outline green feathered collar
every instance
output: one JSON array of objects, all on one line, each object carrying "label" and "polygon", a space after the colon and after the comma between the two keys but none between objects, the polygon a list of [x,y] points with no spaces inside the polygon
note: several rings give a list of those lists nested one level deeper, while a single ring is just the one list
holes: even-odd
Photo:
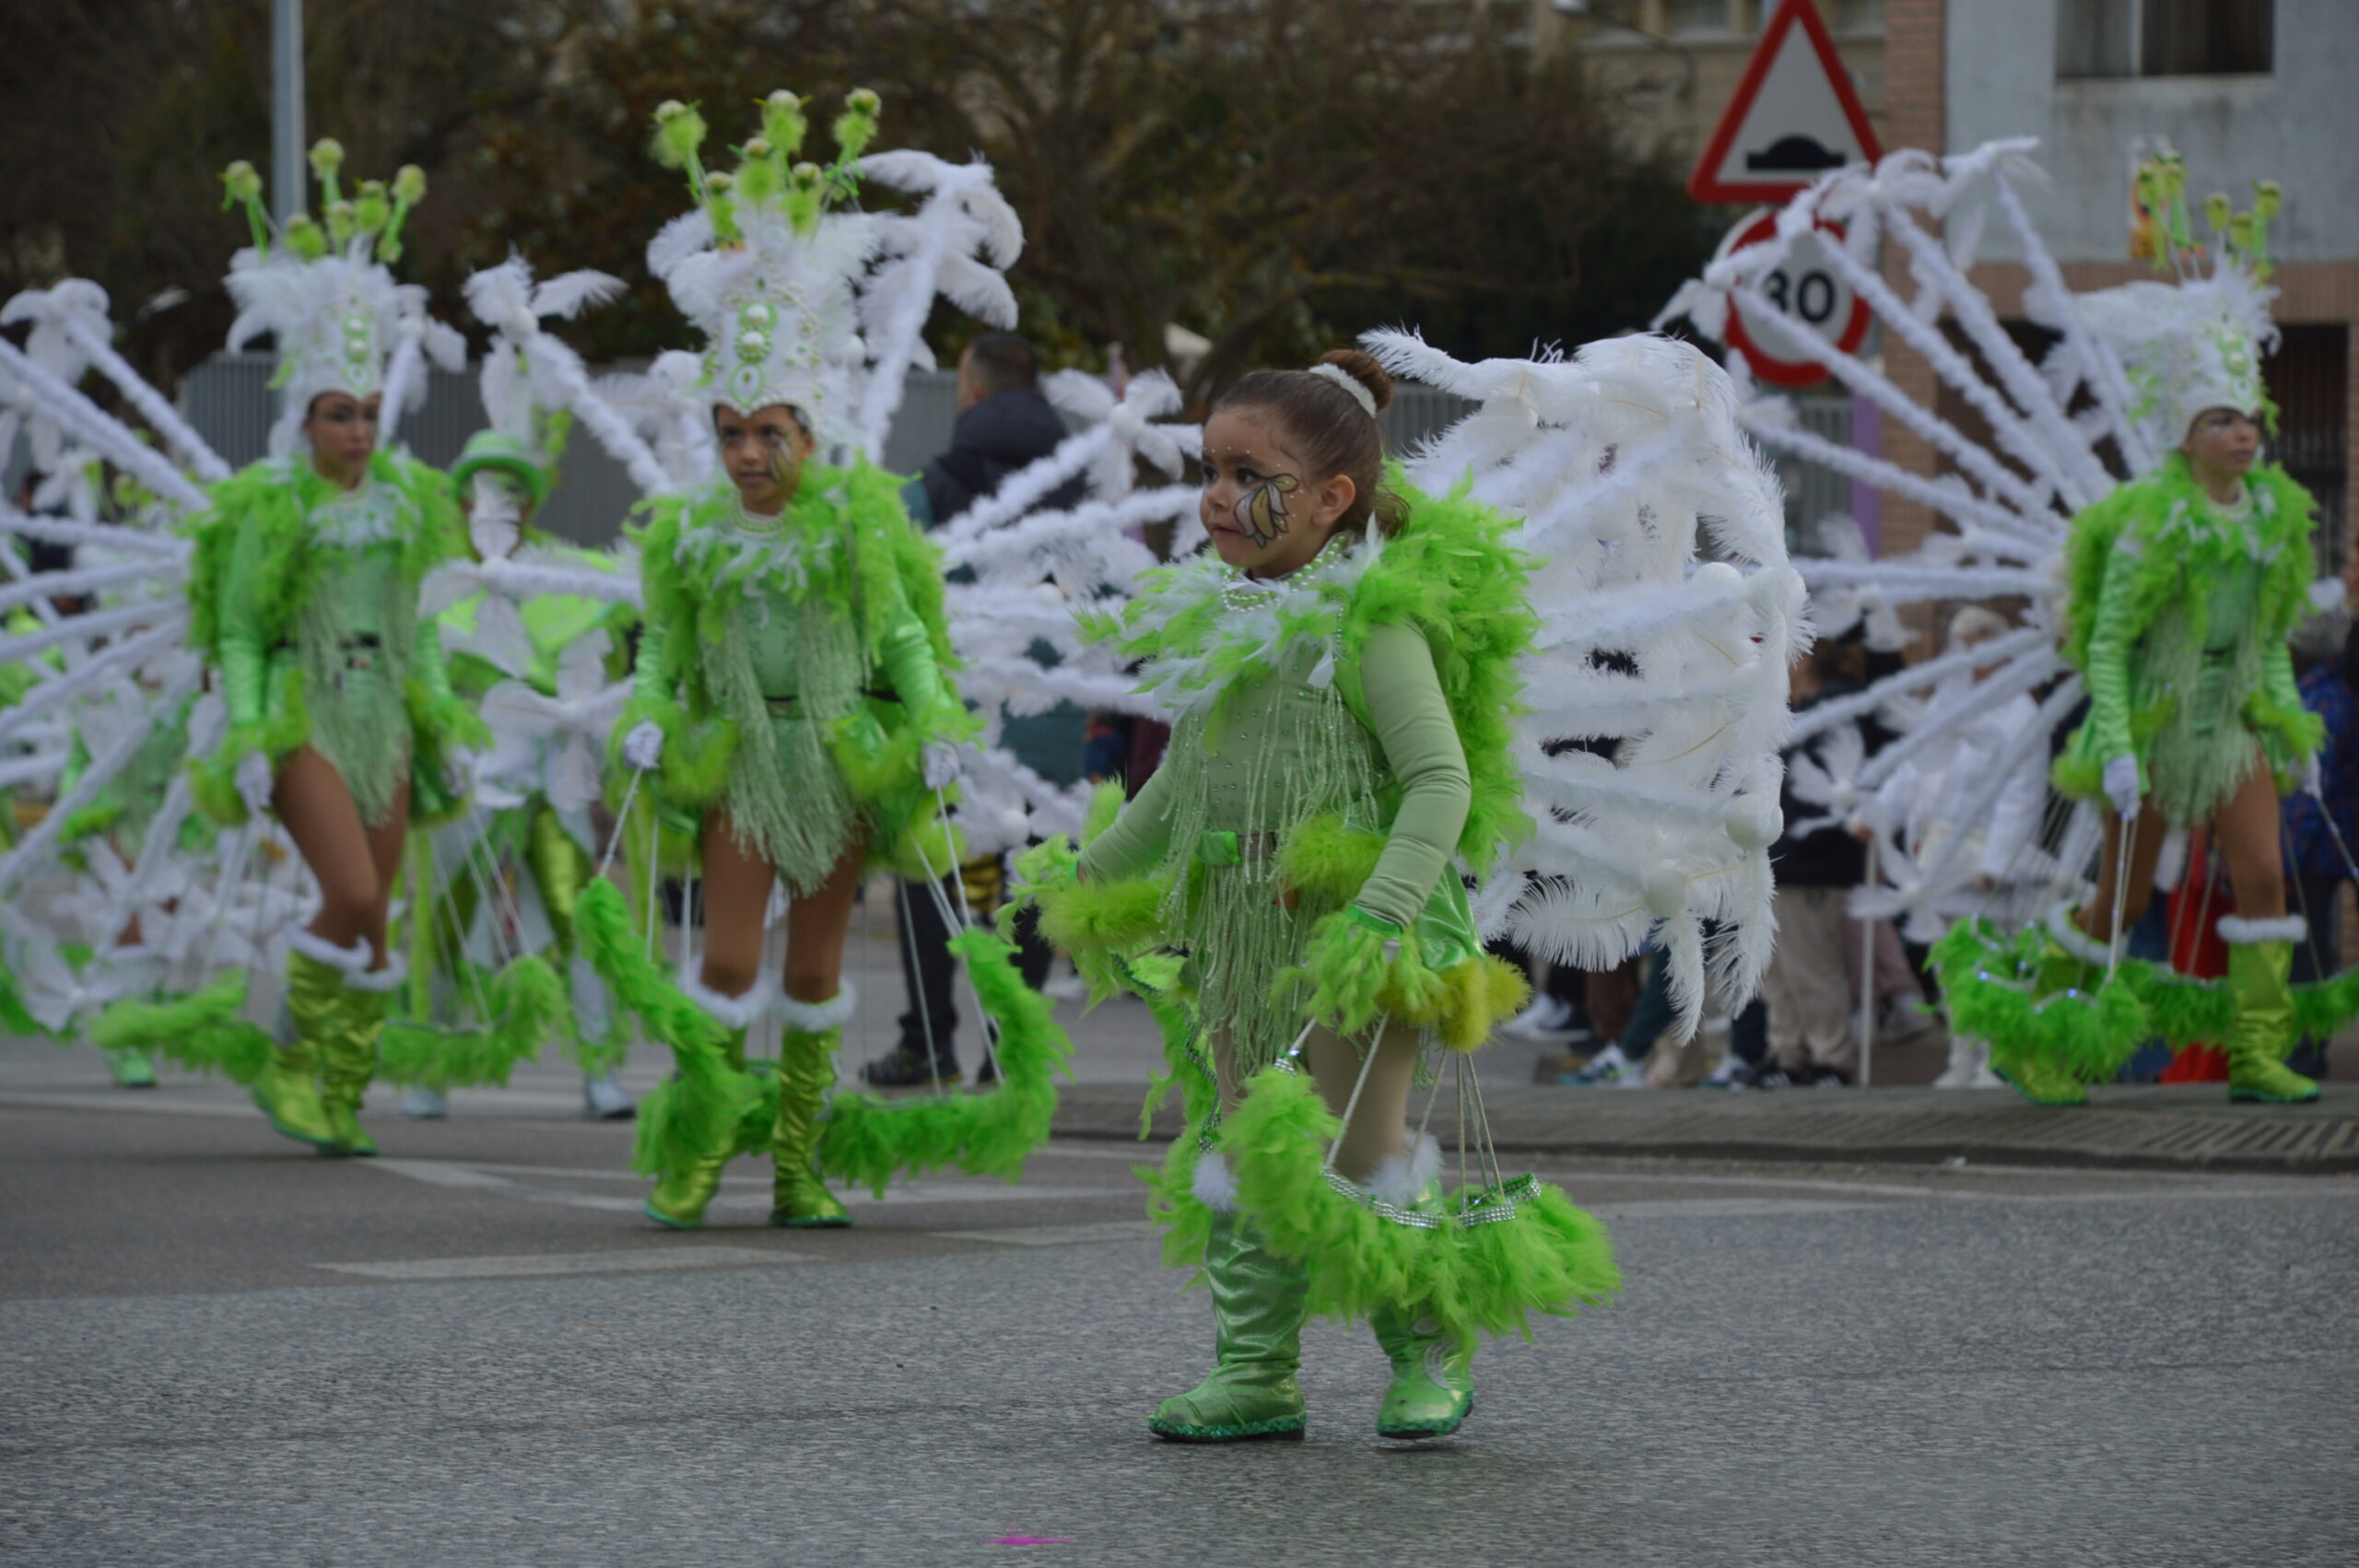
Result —
[{"label": "green feathered collar", "polygon": [[[211,655],[218,640],[220,599],[232,553],[249,533],[255,569],[248,582],[264,615],[265,637],[282,641],[296,613],[319,588],[329,554],[317,548],[313,519],[323,511],[342,512],[349,494],[322,476],[308,460],[274,459],[259,462],[208,487],[209,504],[185,529],[194,546],[191,568],[192,645]],[[336,518],[337,529],[357,528],[350,544],[367,543],[363,535],[397,538],[404,580],[415,587],[435,564],[464,552],[462,521],[446,475],[422,463],[381,450],[370,458],[368,479],[377,491],[352,516]]]},{"label": "green feathered collar", "polygon": [[1290,643],[1306,637],[1331,640],[1330,652],[1312,672],[1313,685],[1337,681],[1347,696],[1357,691],[1356,672],[1368,633],[1378,624],[1406,624],[1421,632],[1431,653],[1473,778],[1473,799],[1459,848],[1468,864],[1483,871],[1531,828],[1510,746],[1521,686],[1519,664],[1539,626],[1528,599],[1532,558],[1507,542],[1515,522],[1471,497],[1471,477],[1444,497],[1426,496],[1409,486],[1397,466],[1388,470],[1387,486],[1406,502],[1406,523],[1392,536],[1338,537],[1309,565],[1278,583],[1252,583],[1208,552],[1146,574],[1122,616],[1086,620],[1084,633],[1144,662],[1140,688],[1167,707],[1215,715],[1239,681],[1274,671]]},{"label": "green feathered collar", "polygon": [[749,597],[776,596],[798,604],[812,597],[852,607],[864,647],[873,656],[894,622],[893,606],[906,603],[925,625],[943,669],[954,668],[943,607],[944,568],[938,550],[917,533],[900,499],[898,480],[858,458],[850,468],[807,462],[794,497],[775,522],[745,519],[735,488],[723,476],[687,495],[658,497],[642,504],[643,521],[628,531],[640,548],[650,615],[693,616],[698,640],[717,639],[727,606]]},{"label": "green feathered collar", "polygon": [[2131,593],[2130,639],[2144,636],[2165,604],[2185,597],[2195,638],[2203,638],[2210,595],[2189,591],[2229,568],[2258,561],[2263,573],[2255,632],[2264,641],[2283,640],[2301,617],[2315,568],[2310,542],[2315,503],[2309,493],[2275,463],[2257,465],[2245,476],[2252,509],[2243,521],[2226,518],[2195,481],[2185,454],[2173,451],[2154,474],[2119,487],[2073,518],[2068,549],[2069,592],[2064,658],[2084,673],[2107,571],[2117,556],[2135,560]]}]

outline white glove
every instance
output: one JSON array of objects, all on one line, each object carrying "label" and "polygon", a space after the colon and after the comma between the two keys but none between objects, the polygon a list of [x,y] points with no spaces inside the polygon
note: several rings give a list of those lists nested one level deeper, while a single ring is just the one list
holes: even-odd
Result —
[{"label": "white glove", "polygon": [[957,748],[947,742],[931,742],[925,745],[922,755],[923,781],[928,790],[940,790],[959,777],[960,769]]},{"label": "white glove", "polygon": [[2113,758],[2106,764],[2103,776],[2103,790],[2119,815],[2126,819],[2135,817],[2139,811],[2142,793],[2137,759],[2131,755],[2123,755]]},{"label": "white glove", "polygon": [[269,808],[275,782],[269,758],[259,751],[248,753],[238,764],[234,780],[236,790],[251,814],[260,815]]},{"label": "white glove", "polygon": [[659,766],[664,741],[664,734],[660,725],[652,720],[642,720],[626,734],[622,748],[624,761],[636,771],[644,772]]}]

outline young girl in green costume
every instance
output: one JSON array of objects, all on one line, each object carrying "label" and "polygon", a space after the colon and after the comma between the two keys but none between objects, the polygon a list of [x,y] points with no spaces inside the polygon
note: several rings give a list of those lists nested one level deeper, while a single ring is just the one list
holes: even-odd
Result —
[{"label": "young girl in green costume", "polygon": [[[2276,463],[2261,463],[2257,353],[2215,355],[2220,373],[2178,401],[2190,410],[2182,441],[2155,474],[2123,486],[2074,521],[2067,656],[2085,678],[2092,708],[2056,768],[2060,790],[2111,805],[2095,897],[2074,915],[2052,918],[2036,994],[2099,989],[2117,931],[2136,924],[2147,907],[2161,851],[2170,829],[2209,825],[2236,892],[2237,914],[2218,921],[2229,949],[2231,1098],[2279,1102],[2315,1099],[2318,1086],[2282,1063],[2297,1035],[2287,977],[2302,920],[2288,917],[2280,839],[2280,796],[2306,781],[2323,730],[2301,704],[2292,669],[2288,638],[2308,605],[2313,499]],[[2078,1072],[2025,1036],[1994,1043],[1993,1065],[2035,1102],[2064,1106],[2086,1100]]]},{"label": "young girl in green costume", "polygon": [[317,881],[322,907],[307,928],[292,934],[286,999],[294,1031],[252,1084],[253,1098],[280,1133],[336,1155],[376,1153],[356,1115],[372,1075],[388,999],[405,971],[387,942],[388,907],[411,820],[435,820],[458,804],[444,768],[453,746],[488,743],[477,717],[452,693],[435,622],[418,614],[418,585],[433,565],[464,549],[455,503],[441,474],[378,447],[389,345],[420,303],[393,286],[381,263],[399,254],[398,231],[424,181],[410,168],[387,190],[370,181],[348,203],[335,184],[341,149],[323,141],[311,158],[326,187],[328,228],[298,217],[274,245],[251,168],[231,170],[230,193],[246,201],[257,247],[241,254],[228,284],[242,312],[232,340],[266,329],[277,339],[287,405],[267,459],[211,487],[211,508],[194,523],[192,638],[226,702],[230,728],[217,754],[196,769],[199,802],[225,823],[275,812]]},{"label": "young girl in green costume", "polygon": [[[1215,552],[1156,575],[1110,636],[1146,661],[1143,683],[1178,713],[1166,762],[1138,796],[1060,877],[1057,845],[1029,859],[1047,934],[1106,977],[1109,965],[1148,993],[1164,1016],[1192,1120],[1157,1187],[1175,1262],[1200,1257],[1216,1316],[1216,1364],[1198,1387],[1163,1401],[1148,1422],[1156,1435],[1188,1442],[1300,1436],[1307,1418],[1296,1375],[1301,1322],[1314,1309],[1368,1318],[1394,1369],[1377,1427],[1386,1436],[1419,1439],[1453,1432],[1472,1408],[1473,1333],[1609,1293],[1615,1276],[1603,1234],[1550,1188],[1495,1189],[1455,1206],[1440,1192],[1436,1146],[1406,1127],[1425,1046],[1471,1049],[1526,1000],[1520,977],[1483,954],[1457,865],[1492,865],[1502,844],[1529,830],[1507,743],[1518,687],[1513,662],[1534,631],[1522,557],[1504,544],[1508,521],[1463,497],[1427,497],[1383,485],[1380,424],[1391,380],[1369,355],[1347,349],[1311,369],[1250,375],[1221,399],[1204,427],[1202,516]],[[1526,1224],[1494,1224],[1521,1203]]]},{"label": "young girl in green costume", "polygon": [[[871,860],[907,860],[911,834],[932,836],[933,865],[956,863],[935,815],[951,742],[971,727],[944,673],[950,662],[939,557],[907,518],[897,481],[855,455],[846,464],[821,460],[821,446],[846,445],[847,367],[860,358],[851,287],[869,243],[859,229],[825,214],[829,195],[851,189],[878,111],[874,94],[855,94],[835,129],[841,154],[833,169],[787,165],[804,134],[801,103],[783,92],[765,101],[763,135],[747,142],[738,175],[705,174],[698,158],[702,120],[676,103],[659,111],[659,149],[688,171],[699,209],[657,240],[650,256],[684,311],[710,339],[701,388],[722,473],[696,490],[653,500],[630,533],[640,551],[646,602],[632,702],[616,729],[622,758],[665,826],[694,844],[703,914],[703,951],[678,984],[703,1016],[658,1027],[679,1052],[686,1033],[725,1032],[721,1064],[685,1055],[682,1077],[641,1106],[640,1161],[658,1176],[645,1211],[671,1228],[697,1227],[741,1138],[747,1033],[773,1013],[784,1021],[767,1140],[775,1172],[770,1222],[784,1226],[843,1226],[850,1217],[818,1176],[820,1137],[840,1033],[854,1006],[840,964],[855,893]],[[782,996],[755,996],[772,889],[789,896]]]},{"label": "young girl in green costume", "polygon": [[[2081,298],[2091,326],[2118,348],[2136,403],[2127,412],[2164,457],[2157,470],[2116,489],[2072,521],[2064,657],[2083,676],[2091,709],[2055,768],[2062,792],[2111,806],[2095,897],[2076,914],[2056,911],[2031,986],[2035,1026],[1993,1040],[1993,1065],[2035,1102],[2066,1106],[2085,1100],[2083,1077],[2105,1073],[2136,1031],[2107,1025],[2145,1011],[2116,1003],[2116,992],[2134,990],[2158,1031],[2177,1039],[2210,989],[2117,969],[2118,936],[2144,914],[2166,834],[2206,825],[2226,861],[2238,912],[2217,922],[2230,951],[2225,1008],[2204,1009],[2207,1023],[2225,1015],[2231,1099],[2278,1102],[2315,1099],[2318,1086],[2282,1062],[2298,1035],[2288,970],[2304,921],[2288,914],[2280,839],[2280,796],[2312,778],[2323,726],[2299,701],[2288,644],[2314,575],[2311,497],[2279,466],[2259,462],[2266,399],[2260,375],[2261,347],[2271,337],[2264,233],[2278,196],[2265,185],[2252,213],[2231,216],[2224,195],[2208,203],[2222,254],[2208,276],[2196,270],[2185,234],[2184,171],[2172,158],[2142,171],[2142,187],[2174,238],[2181,281],[2133,283]],[[2097,1006],[2046,1005],[2067,995],[2096,998]]]}]

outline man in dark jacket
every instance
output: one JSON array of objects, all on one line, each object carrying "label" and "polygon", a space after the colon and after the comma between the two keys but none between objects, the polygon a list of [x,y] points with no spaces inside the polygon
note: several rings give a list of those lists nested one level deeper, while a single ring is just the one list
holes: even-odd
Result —
[{"label": "man in dark jacket", "polygon": [[[1069,432],[1039,387],[1038,353],[1025,338],[1010,333],[990,333],[974,339],[960,356],[955,396],[957,411],[949,450],[926,463],[903,492],[911,515],[927,529],[948,522],[996,490],[1009,474],[1050,455]],[[908,999],[896,1049],[862,1068],[863,1081],[878,1088],[955,1083],[960,1081],[953,1036],[956,1026],[955,965],[945,946],[952,933],[924,883],[902,883],[895,909]],[[1045,714],[1003,720],[1001,737],[1017,758],[1053,782],[1073,783],[1082,777],[1084,715],[1062,703]],[[943,883],[944,895],[953,900],[975,895],[985,906],[996,901],[1003,870],[996,856],[970,862]],[[1028,920],[1020,925],[1019,967],[1036,989],[1045,979],[1052,954],[1030,931]],[[1086,487],[1076,478],[1042,499],[1042,509],[1072,506]],[[1035,649],[1053,661],[1052,649]]]}]

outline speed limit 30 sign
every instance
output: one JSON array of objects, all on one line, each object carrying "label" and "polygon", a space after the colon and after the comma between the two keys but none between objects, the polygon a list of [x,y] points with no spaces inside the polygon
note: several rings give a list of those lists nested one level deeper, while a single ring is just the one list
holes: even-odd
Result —
[{"label": "speed limit 30 sign", "polygon": [[[1827,337],[1845,354],[1855,353],[1866,335],[1872,312],[1825,262],[1823,246],[1842,244],[1845,231],[1839,224],[1820,219],[1814,233],[1798,238],[1776,269],[1747,280],[1782,312]],[[1776,326],[1749,320],[1745,303],[1732,300],[1727,329],[1728,345],[1742,353],[1758,379],[1790,390],[1813,384],[1828,376],[1825,365],[1806,357]],[[1761,210],[1739,223],[1720,243],[1719,258],[1776,236],[1778,214]]]}]

